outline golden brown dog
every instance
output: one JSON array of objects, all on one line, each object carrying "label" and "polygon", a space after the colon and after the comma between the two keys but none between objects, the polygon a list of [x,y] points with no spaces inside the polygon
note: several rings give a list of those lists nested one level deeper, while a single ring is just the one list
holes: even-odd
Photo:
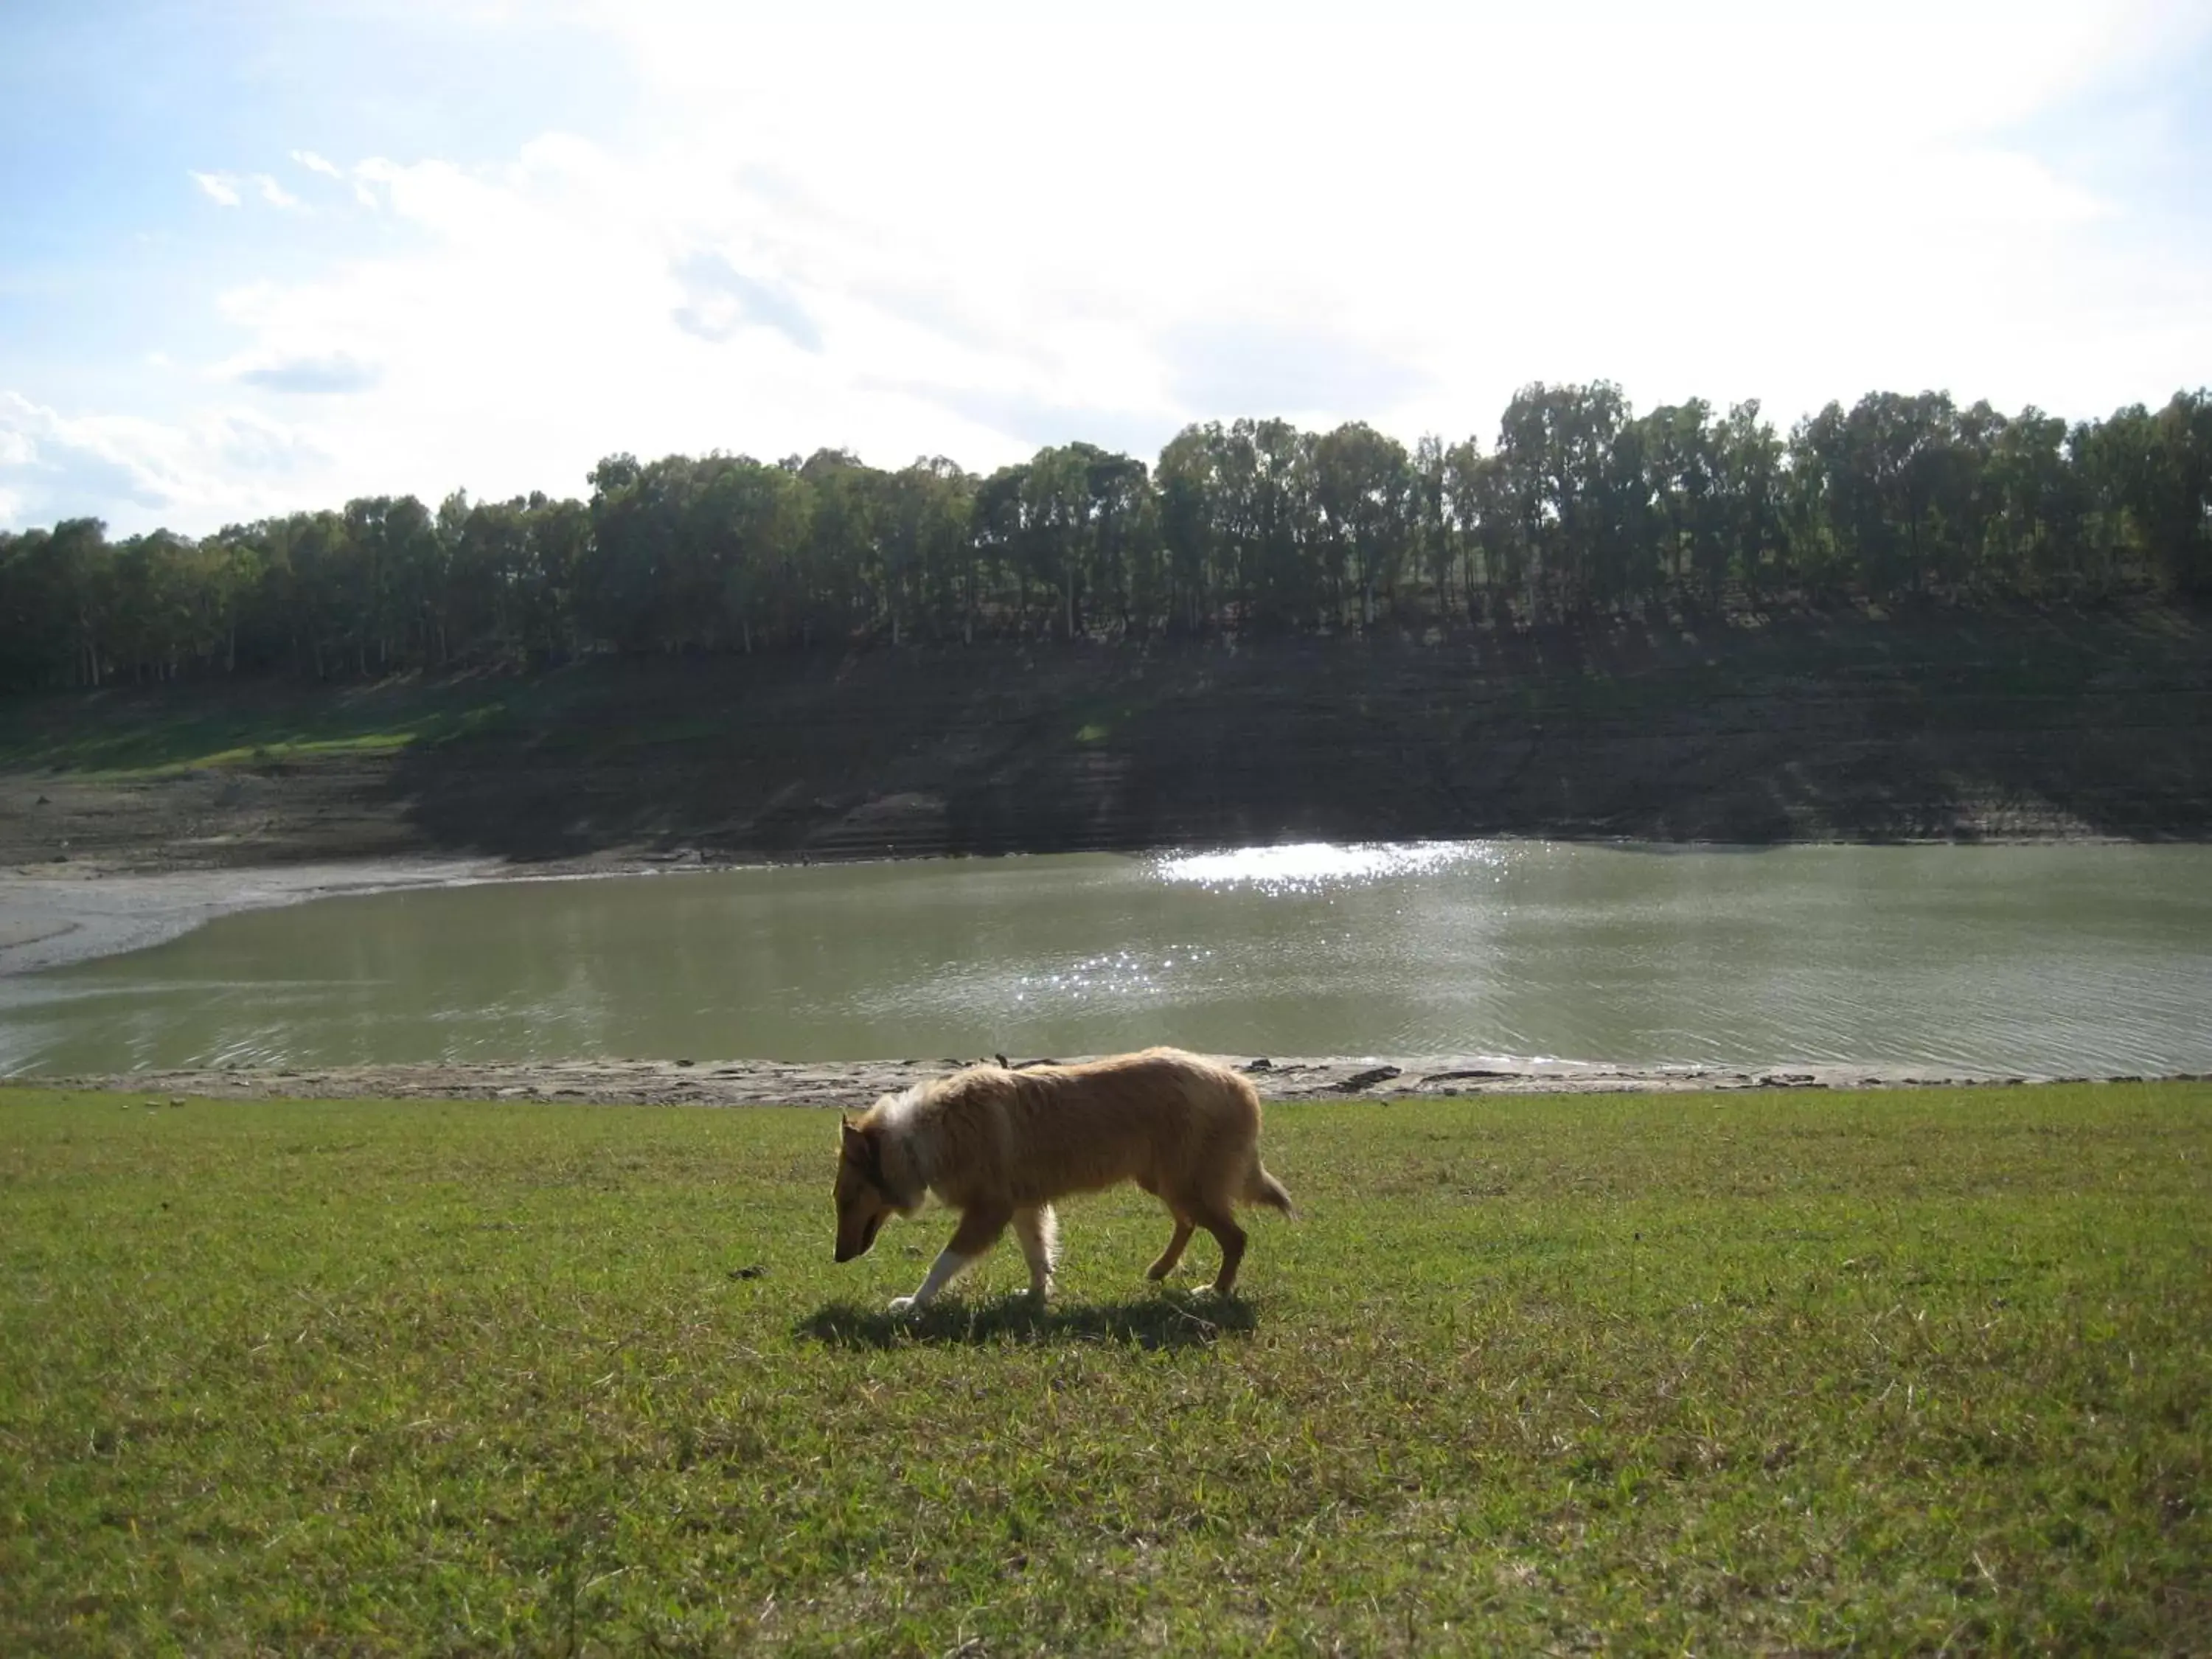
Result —
[{"label": "golden brown dog", "polygon": [[1166,1048],[1083,1064],[1012,1069],[984,1065],[882,1098],[858,1120],[844,1120],[835,1191],[840,1263],[866,1254],[889,1216],[912,1214],[930,1194],[962,1212],[957,1229],[915,1294],[891,1303],[894,1312],[921,1309],[1012,1223],[1030,1265],[1032,1295],[1041,1303],[1049,1291],[1057,1239],[1053,1200],[1132,1182],[1159,1198],[1174,1220],[1171,1238],[1147,1273],[1157,1281],[1174,1269],[1195,1228],[1206,1228],[1220,1245],[1222,1261],[1211,1291],[1224,1295],[1232,1291],[1247,1240],[1232,1212],[1237,1203],[1261,1203],[1290,1212],[1290,1196],[1259,1161],[1260,1098],[1247,1078],[1202,1058]]}]

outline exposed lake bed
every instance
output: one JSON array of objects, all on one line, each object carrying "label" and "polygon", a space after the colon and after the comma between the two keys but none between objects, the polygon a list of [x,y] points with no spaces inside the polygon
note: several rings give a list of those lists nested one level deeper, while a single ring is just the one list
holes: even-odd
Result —
[{"label": "exposed lake bed", "polygon": [[288,865],[252,869],[194,869],[165,872],[113,871],[84,864],[0,872],[0,977],[30,973],[153,946],[228,914],[343,895],[504,878],[518,872],[495,860],[402,859]]},{"label": "exposed lake bed", "polygon": [[[808,1106],[857,1109],[881,1096],[956,1070],[963,1062],[949,1057],[938,1060],[826,1062],[595,1060],[410,1064],[306,1069],[233,1067],[36,1079],[42,1086],[112,1091],[152,1108],[179,1104],[185,1098],[538,1101],[599,1105]],[[1758,1090],[1865,1090],[2141,1079],[2069,1079],[1897,1066],[1781,1066],[1741,1071],[1696,1067],[1642,1069],[1578,1062],[1522,1060],[1505,1056],[1214,1057],[1249,1076],[1263,1097],[1274,1102],[1405,1099],[1516,1095],[1682,1094]],[[1017,1066],[1089,1056],[1012,1058]],[[2178,1073],[2160,1080],[2196,1080],[2200,1074]]]}]

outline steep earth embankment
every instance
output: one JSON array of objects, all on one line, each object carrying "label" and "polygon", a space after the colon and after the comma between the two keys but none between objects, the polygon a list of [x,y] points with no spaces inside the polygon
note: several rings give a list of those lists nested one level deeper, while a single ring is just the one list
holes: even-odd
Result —
[{"label": "steep earth embankment", "polygon": [[242,868],[314,860],[483,855],[554,867],[670,859],[830,858],[1490,835],[1745,842],[2093,836],[2202,840],[2212,832],[2212,633],[2201,613],[2159,607],[2123,614],[2045,613],[1901,623],[1844,617],[1697,631],[1620,630],[1431,642],[1342,641],[1156,647],[950,647],[689,664],[590,665],[526,680],[489,677],[339,690],[291,686],[121,690],[0,702],[0,866],[84,863],[96,869]]}]

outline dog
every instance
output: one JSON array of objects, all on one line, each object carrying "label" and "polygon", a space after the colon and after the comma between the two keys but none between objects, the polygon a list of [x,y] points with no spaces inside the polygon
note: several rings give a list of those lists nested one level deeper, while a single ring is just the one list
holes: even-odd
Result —
[{"label": "dog", "polygon": [[890,1216],[914,1214],[930,1194],[962,1212],[957,1230],[915,1292],[890,1304],[894,1314],[919,1311],[1012,1224],[1030,1266],[1031,1297],[1041,1305],[1050,1292],[1057,1243],[1054,1200],[1131,1182],[1159,1198],[1173,1219],[1173,1234],[1147,1276],[1157,1282],[1175,1269],[1195,1228],[1208,1231],[1220,1246],[1221,1263],[1207,1294],[1227,1297],[1233,1290],[1248,1238],[1232,1214],[1237,1203],[1263,1204],[1291,1214],[1291,1197],[1259,1160],[1260,1098],[1246,1077],[1196,1055],[1161,1048],[1087,1063],[1014,1068],[985,1064],[883,1097],[858,1119],[842,1118],[834,1197],[837,1217],[836,1261],[865,1255]]}]

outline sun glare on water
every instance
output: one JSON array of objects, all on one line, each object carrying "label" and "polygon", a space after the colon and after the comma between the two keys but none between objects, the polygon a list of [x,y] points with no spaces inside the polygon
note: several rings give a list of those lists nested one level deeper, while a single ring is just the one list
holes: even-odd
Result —
[{"label": "sun glare on water", "polygon": [[1504,862],[1501,849],[1488,842],[1437,842],[1401,844],[1310,842],[1176,855],[1161,858],[1153,867],[1159,880],[1219,889],[1245,887],[1272,894],[1313,894],[1333,887],[1364,884],[1470,864],[1497,866]]}]

